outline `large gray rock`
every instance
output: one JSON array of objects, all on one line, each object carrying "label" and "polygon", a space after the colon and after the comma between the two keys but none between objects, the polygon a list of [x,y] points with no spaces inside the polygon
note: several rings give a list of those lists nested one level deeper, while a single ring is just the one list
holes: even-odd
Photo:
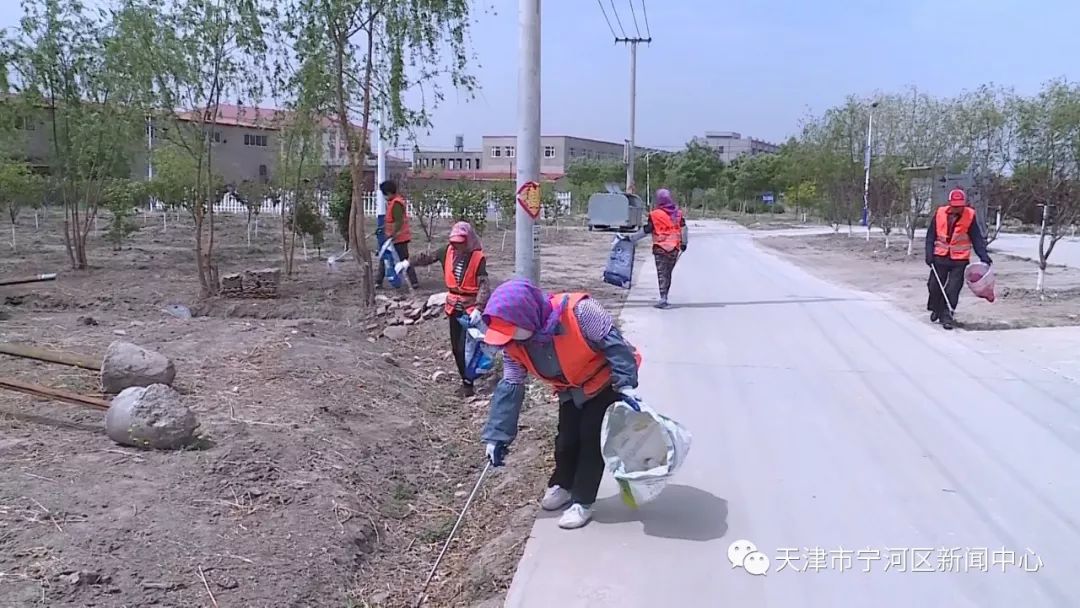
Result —
[{"label": "large gray rock", "polygon": [[109,394],[116,394],[130,387],[145,387],[155,384],[171,385],[175,377],[175,367],[172,361],[160,354],[123,341],[116,341],[109,345],[103,360],[101,370],[101,379],[103,391]]},{"label": "large gray rock", "polygon": [[436,293],[430,296],[425,304],[427,308],[442,308],[445,304],[448,296],[448,292],[439,292],[441,293]]},{"label": "large gray rock", "polygon": [[193,413],[181,403],[180,395],[171,387],[161,384],[155,384],[149,387],[130,387],[114,398],[105,416],[106,434],[119,444],[143,448],[168,450],[181,448],[192,443],[199,425]]}]

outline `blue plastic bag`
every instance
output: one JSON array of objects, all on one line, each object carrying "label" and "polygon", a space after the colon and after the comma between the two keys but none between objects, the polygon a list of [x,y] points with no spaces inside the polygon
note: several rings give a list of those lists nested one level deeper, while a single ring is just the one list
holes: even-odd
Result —
[{"label": "blue plastic bag", "polygon": [[385,236],[385,215],[377,217],[376,239],[379,246],[379,254],[378,258],[383,261],[384,271],[384,276],[393,288],[399,288],[402,284],[401,276],[396,272],[395,267],[400,260],[394,247],[392,241]]},{"label": "blue plastic bag", "polygon": [[490,372],[494,365],[494,354],[491,349],[483,340],[484,329],[482,320],[476,325],[472,324],[467,316],[462,316],[457,319],[464,329],[465,333],[465,369],[464,380],[473,381]]},{"label": "blue plastic bag", "polygon": [[603,275],[604,282],[622,288],[630,289],[635,261],[635,242],[629,239],[621,238],[615,238]]}]

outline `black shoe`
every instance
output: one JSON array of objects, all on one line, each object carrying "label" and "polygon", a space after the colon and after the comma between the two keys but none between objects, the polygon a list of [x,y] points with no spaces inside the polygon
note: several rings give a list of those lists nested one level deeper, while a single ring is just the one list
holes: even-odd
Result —
[{"label": "black shoe", "polygon": [[937,322],[941,319],[940,318],[939,314],[936,312],[932,312],[930,315],[930,320],[933,324],[933,322]]},{"label": "black shoe", "polygon": [[950,318],[942,319],[942,324],[943,328],[947,330],[951,330],[954,328],[955,324],[954,320]]},{"label": "black shoe", "polygon": [[475,392],[474,386],[471,384],[463,383],[458,389],[456,393],[458,397],[465,398],[469,398],[474,396]]}]

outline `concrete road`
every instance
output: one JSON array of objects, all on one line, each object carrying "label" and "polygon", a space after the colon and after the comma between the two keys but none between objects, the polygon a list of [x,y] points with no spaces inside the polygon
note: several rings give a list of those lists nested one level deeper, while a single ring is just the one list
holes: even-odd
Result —
[{"label": "concrete road", "polygon": [[[1001,234],[990,246],[991,252],[1002,252],[1015,256],[1038,261],[1038,247],[1039,239],[1037,235],[1023,234]],[[1080,238],[1063,237],[1055,246],[1048,259],[1048,263],[1080,268]]]},{"label": "concrete road", "polygon": [[[594,522],[580,531],[560,531],[553,517],[543,515],[536,523],[505,604],[514,607],[845,607],[1080,607],[1080,385],[1039,360],[1038,348],[1019,354],[1015,346],[941,329],[902,313],[872,296],[826,283],[757,248],[748,233],[734,227],[694,228],[690,250],[677,269],[670,311],[654,311],[655,273],[651,260],[642,265],[623,318],[629,338],[643,350],[642,391],[653,406],[688,426],[695,439],[685,468],[659,498],[634,513],[620,503],[612,480],[605,479]],[[767,575],[754,576],[728,562],[728,545],[739,539],[751,540],[771,561]],[[1059,347],[1056,358],[1069,364],[1076,358]]]}]

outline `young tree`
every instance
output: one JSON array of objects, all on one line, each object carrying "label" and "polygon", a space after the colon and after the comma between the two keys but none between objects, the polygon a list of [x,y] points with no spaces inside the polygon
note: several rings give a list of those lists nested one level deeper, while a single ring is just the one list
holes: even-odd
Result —
[{"label": "young tree", "polygon": [[138,229],[132,218],[137,208],[145,201],[149,187],[145,182],[122,179],[114,179],[106,183],[102,191],[102,204],[110,213],[110,219],[108,231],[106,236],[112,245],[114,251],[120,251],[125,240]]},{"label": "young tree", "polygon": [[[287,10],[287,29],[297,51],[305,58],[315,58],[325,77],[319,80],[329,88],[334,116],[347,142],[352,191],[348,228],[348,242],[361,268],[364,304],[374,304],[373,257],[367,245],[362,188],[369,144],[368,135],[373,108],[381,106],[389,110],[388,119],[381,127],[382,134],[393,141],[399,132],[430,125],[430,111],[442,98],[440,82],[445,76],[457,88],[471,92],[476,82],[465,72],[468,64],[467,36],[470,23],[470,3],[466,0],[452,0],[434,3],[427,0],[404,0],[397,2],[382,0],[293,0]],[[415,109],[405,104],[404,95],[411,90],[421,94],[421,106]],[[360,117],[359,129],[351,121],[358,113]]]},{"label": "young tree", "polygon": [[1039,237],[1039,253],[1037,291],[1043,291],[1048,258],[1060,240],[1080,217],[1080,106],[1080,88],[1062,81],[1052,81],[1035,97],[1020,104],[1018,127],[1017,162],[1012,179],[1019,199],[1030,206],[1038,206],[1042,210]]},{"label": "young tree", "polygon": [[22,208],[40,198],[43,187],[43,180],[32,173],[26,163],[16,161],[11,162],[0,159],[0,207],[5,210],[7,218],[10,222],[11,242],[11,248],[14,252],[17,248],[17,219]]},{"label": "young tree", "polygon": [[690,142],[684,151],[670,157],[667,170],[672,186],[678,190],[685,202],[686,209],[692,208],[694,190],[701,190],[714,186],[719,182],[724,171],[724,165],[714,150],[697,142]]},{"label": "young tree", "polygon": [[[246,0],[233,2],[224,0],[161,0],[157,3],[128,9],[121,29],[130,47],[139,48],[142,52],[131,60],[147,97],[159,111],[157,140],[170,145],[173,153],[185,155],[193,168],[190,197],[184,204],[195,221],[195,253],[202,297],[213,296],[219,292],[218,269],[214,259],[215,231],[214,207],[222,198],[225,186],[213,171],[213,154],[218,141],[217,126],[223,118],[222,105],[228,99],[260,99],[266,81],[259,74],[265,74],[267,43],[264,27],[276,17],[273,7]],[[256,129],[263,119],[253,108],[246,110]]]},{"label": "young tree", "polygon": [[[319,117],[300,100],[294,107],[283,132],[280,159],[276,176],[277,190],[282,193],[280,209],[282,216],[281,242],[286,276],[293,275],[296,241],[297,234],[306,240],[307,235],[317,236],[320,247],[324,223],[315,221],[310,215],[318,216],[317,187],[322,169],[322,127]],[[300,222],[300,214],[305,214],[304,220]]]},{"label": "young tree", "polygon": [[72,269],[88,268],[86,247],[89,232],[97,214],[104,185],[109,179],[129,177],[133,153],[132,142],[139,142],[144,116],[138,76],[133,70],[132,58],[136,51],[122,31],[124,10],[92,14],[77,0],[24,0],[18,39],[12,42],[6,54],[13,69],[14,81],[9,83],[27,108],[45,118],[49,142],[49,160],[65,214],[64,225],[65,246]]},{"label": "young tree", "polygon": [[440,190],[429,189],[421,192],[419,196],[410,200],[413,210],[413,215],[419,223],[422,230],[428,242],[433,241],[433,231],[435,222],[441,215],[446,206],[445,194]]}]

